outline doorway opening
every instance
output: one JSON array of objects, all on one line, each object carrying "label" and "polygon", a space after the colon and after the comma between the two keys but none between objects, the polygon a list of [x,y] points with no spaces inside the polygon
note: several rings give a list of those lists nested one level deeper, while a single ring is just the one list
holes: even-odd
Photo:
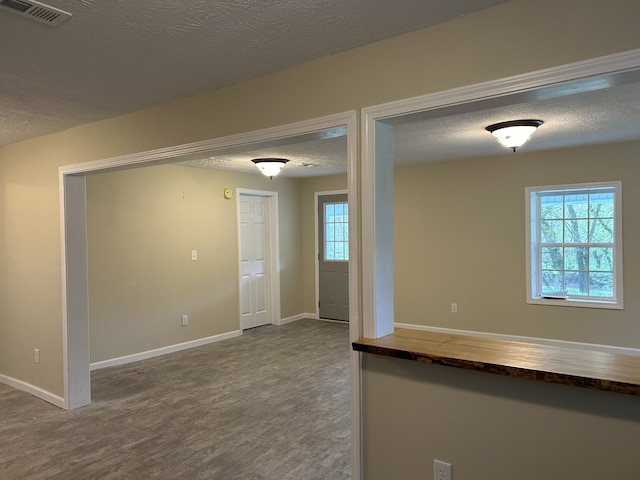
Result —
[{"label": "doorway opening", "polygon": [[[357,179],[350,173],[356,170],[357,153],[355,112],[349,112],[284,126],[171,148],[63,167],[59,169],[63,234],[63,293],[65,384],[65,408],[75,408],[90,403],[90,370],[88,332],[88,306],[86,192],[85,175],[169,163],[173,163],[211,156],[215,154],[240,151],[244,147],[284,145],[292,138],[326,138],[328,134],[339,131],[347,138],[346,167],[350,190],[356,191]],[[358,296],[357,278],[350,278],[351,297]],[[350,199],[351,222],[355,220],[356,205],[353,194]],[[349,335],[354,339],[358,337],[357,323],[353,323]],[[358,244],[352,242],[350,246],[353,258]],[[353,311],[350,318],[358,317],[358,312]]]},{"label": "doorway opening", "polygon": [[[518,290],[518,282],[504,279],[525,280],[524,266],[507,271],[518,262],[504,261],[501,276],[484,259],[505,258],[504,252],[509,250],[513,258],[524,257],[525,243],[516,241],[506,249],[503,241],[494,253],[488,249],[478,250],[478,244],[486,245],[493,231],[483,226],[476,230],[488,232],[483,238],[456,227],[473,225],[458,220],[482,218],[470,206],[484,205],[474,190],[453,179],[446,184],[456,187],[438,190],[444,183],[428,185],[408,169],[425,169],[428,164],[454,165],[473,160],[476,169],[482,157],[506,158],[504,150],[484,128],[498,122],[493,118],[545,118],[546,134],[538,133],[535,140],[518,151],[520,155],[536,153],[531,148],[536,143],[539,152],[637,139],[637,130],[628,129],[629,118],[618,123],[616,128],[603,128],[605,122],[584,122],[567,114],[599,112],[602,117],[615,117],[629,105],[635,105],[639,76],[640,52],[635,50],[422,96],[365,108],[362,112],[363,151],[361,204],[363,333],[366,338],[378,338],[393,333],[395,326],[422,330],[451,332],[449,312],[460,316],[464,300],[479,319],[490,310],[488,317],[496,318],[496,308],[488,306],[498,290],[505,299],[525,298],[525,289]],[[529,176],[499,180],[485,169],[474,175],[469,167],[463,171],[469,182],[500,198],[501,206],[518,206]],[[572,180],[559,181],[554,175],[559,164],[544,168],[541,161],[537,171],[550,175],[536,185],[579,183]],[[476,319],[472,330],[459,328],[455,331],[481,335],[498,330],[495,325],[479,326]],[[505,195],[499,197],[496,183],[506,186],[522,185],[512,201]],[[501,218],[522,219],[511,231],[524,226],[524,208],[496,215]],[[462,205],[461,209],[439,208],[446,215],[438,218],[438,207],[427,216],[422,205]],[[509,315],[524,318],[522,302],[514,300]],[[482,251],[472,269],[468,258],[458,253]],[[457,234],[437,238],[440,227]],[[520,162],[504,162],[503,172]],[[429,197],[424,192],[441,192],[438,197]],[[421,219],[421,228],[415,228],[415,218]],[[616,111],[604,108],[618,103]],[[482,216],[487,225],[493,221],[487,216]],[[494,275],[487,281],[486,271]],[[464,290],[459,278],[465,279]],[[581,129],[588,124],[591,131]],[[419,291],[424,284],[430,287]]]},{"label": "doorway opening", "polygon": [[[206,158],[217,153],[236,152],[249,145],[283,146],[293,137],[325,138],[339,130],[346,138],[346,169],[349,192],[354,192],[350,199],[350,222],[357,222],[356,194],[358,190],[357,167],[357,149],[356,112],[348,112],[293,124],[175,147],[63,167],[59,168],[60,203],[62,215],[63,334],[64,390],[64,408],[73,409],[91,403],[88,301],[87,224],[86,185],[85,176],[90,174]],[[352,464],[354,479],[359,477],[360,426],[359,353],[350,352],[350,366],[352,451],[354,455]],[[360,302],[354,302],[351,307],[349,334],[351,342],[359,337],[359,313],[355,308]],[[358,278],[351,274],[348,281],[352,299],[358,297]],[[357,242],[351,241],[351,258],[358,259]]]}]

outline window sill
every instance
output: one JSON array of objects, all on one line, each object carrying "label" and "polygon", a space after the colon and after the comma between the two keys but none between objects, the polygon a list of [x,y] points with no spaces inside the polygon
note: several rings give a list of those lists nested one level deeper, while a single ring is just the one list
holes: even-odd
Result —
[{"label": "window sill", "polygon": [[640,396],[640,356],[636,356],[566,347],[490,339],[477,337],[402,329],[396,329],[394,333],[378,339],[361,339],[353,343],[354,350],[367,353],[393,357],[434,364],[534,380],[628,394]]},{"label": "window sill", "polygon": [[622,301],[618,302],[614,301],[590,300],[574,299],[570,298],[564,299],[538,298],[527,298],[527,304],[560,306],[569,307],[595,308],[604,309],[613,309],[622,310],[624,307]]}]

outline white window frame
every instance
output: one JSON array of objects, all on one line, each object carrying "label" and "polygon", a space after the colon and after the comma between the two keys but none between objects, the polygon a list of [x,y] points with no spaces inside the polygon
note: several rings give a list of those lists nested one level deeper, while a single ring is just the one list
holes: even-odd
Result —
[{"label": "white window frame", "polygon": [[[526,275],[527,303],[546,305],[613,309],[623,309],[623,284],[622,231],[622,185],[620,181],[600,182],[543,186],[525,187],[526,223]],[[572,190],[580,190],[601,189],[603,188],[614,188],[614,265],[613,269],[614,283],[614,294],[612,299],[592,298],[594,299],[569,297],[565,299],[542,298],[537,290],[539,285],[538,278],[539,274],[538,269],[537,249],[538,241],[537,236],[538,229],[535,197],[539,192],[557,192],[562,195]]]}]

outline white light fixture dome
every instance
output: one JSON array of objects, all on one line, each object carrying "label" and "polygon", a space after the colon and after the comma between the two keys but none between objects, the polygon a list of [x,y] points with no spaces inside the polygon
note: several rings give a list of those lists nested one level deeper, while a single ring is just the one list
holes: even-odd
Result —
[{"label": "white light fixture dome", "polygon": [[258,158],[252,160],[252,161],[264,175],[272,179],[275,176],[279,173],[282,168],[289,160],[281,158]]},{"label": "white light fixture dome", "polygon": [[504,147],[511,148],[515,152],[517,148],[521,146],[528,141],[531,136],[542,123],[544,122],[540,120],[530,120],[520,120],[506,121],[487,126],[486,130],[490,132]]}]

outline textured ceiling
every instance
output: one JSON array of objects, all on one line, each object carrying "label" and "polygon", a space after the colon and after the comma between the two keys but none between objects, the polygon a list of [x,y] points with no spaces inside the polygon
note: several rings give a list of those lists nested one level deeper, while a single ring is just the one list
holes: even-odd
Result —
[{"label": "textured ceiling", "polygon": [[130,0],[50,0],[42,2],[70,13],[74,16],[57,27],[51,27],[0,9],[0,33],[4,45],[0,54],[0,145],[62,130],[80,124],[134,111],[228,85],[327,55],[436,24],[461,15],[500,3],[504,0]]},{"label": "textured ceiling", "polygon": [[[330,54],[425,27],[506,1],[496,0],[53,0],[46,4],[69,12],[74,16],[55,28],[0,9],[0,33],[4,47],[0,51],[0,145],[59,131],[69,127],[157,105],[238,82]],[[561,86],[559,91],[544,89],[524,98],[503,98],[501,102],[466,106],[461,110],[440,110],[395,118],[395,161],[397,165],[442,161],[509,153],[483,129],[488,124],[515,118],[540,118],[545,122],[520,152],[633,139],[640,137],[640,78],[618,82],[605,78],[587,80],[585,85]],[[189,165],[258,173],[250,160],[255,157],[278,156],[291,159],[281,175],[293,177],[314,176],[346,172],[346,137],[332,134],[327,138],[312,135],[211,153],[206,159],[190,159]]]},{"label": "textured ceiling", "polygon": [[283,158],[290,160],[281,171],[280,176],[297,178],[304,177],[317,177],[345,173],[347,169],[347,128],[330,130],[323,133],[302,135],[291,137],[283,141],[269,142],[264,142],[257,145],[235,148],[230,151],[218,152],[212,152],[211,156],[205,158],[185,161],[177,163],[193,167],[232,170],[237,172],[261,174],[258,169],[251,161],[252,159],[270,157]]},{"label": "textured ceiling", "polygon": [[[501,146],[484,128],[488,125],[502,121],[529,118],[542,119],[544,123],[524,146],[518,149],[518,153],[640,139],[640,71],[589,79],[468,104],[397,117],[390,121],[394,126],[394,162],[396,166],[439,162],[499,155],[514,155],[511,151]],[[347,156],[345,132],[334,134],[323,140],[322,135],[294,137],[276,145],[268,143],[237,148],[232,152],[212,152],[208,158],[183,163],[191,166],[209,168],[221,168],[259,174],[250,159],[267,156],[282,157],[290,159],[280,175],[286,177],[305,177],[347,172]]]},{"label": "textured ceiling", "polygon": [[494,108],[490,105],[470,106],[467,112],[451,115],[441,112],[437,118],[422,119],[408,117],[399,121],[394,130],[395,156],[396,165],[407,165],[419,163],[438,162],[474,157],[481,157],[513,153],[499,144],[490,133],[485,130],[485,126],[504,121],[522,119],[539,119],[544,122],[527,143],[518,149],[520,153],[640,139],[640,83],[633,82],[601,89],[552,98],[522,102],[517,98],[513,98],[513,103]]}]

